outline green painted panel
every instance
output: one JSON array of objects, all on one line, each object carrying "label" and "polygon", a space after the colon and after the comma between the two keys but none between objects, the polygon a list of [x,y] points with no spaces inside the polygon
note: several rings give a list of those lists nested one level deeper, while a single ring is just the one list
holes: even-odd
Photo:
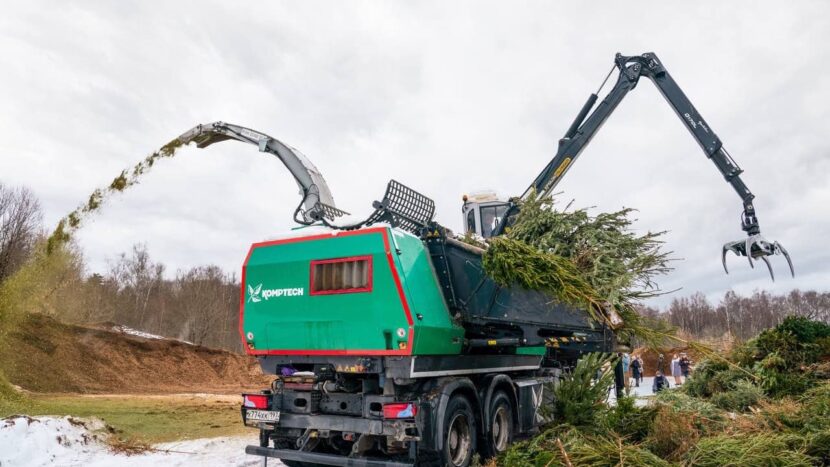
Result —
[{"label": "green painted panel", "polygon": [[544,346],[532,346],[530,347],[518,347],[515,353],[518,355],[545,355],[548,349]]},{"label": "green painted panel", "polygon": [[[367,350],[380,351],[398,347],[397,329],[401,328],[408,332],[408,326],[384,248],[382,232],[368,234],[327,236],[321,239],[305,240],[254,248],[247,263],[245,277],[244,334],[253,333],[254,350]],[[311,260],[331,259],[366,255],[372,256],[372,291],[323,295],[310,295]]]},{"label": "green painted panel", "polygon": [[432,354],[458,354],[461,349],[464,332],[463,328],[455,324],[451,318],[438,282],[427,250],[421,240],[404,232],[392,230],[392,238],[395,249],[401,253],[396,258],[405,279],[404,283],[416,328],[413,354],[421,355]]},{"label": "green painted panel", "polygon": [[[245,270],[245,294],[243,334],[252,333],[254,350],[329,351],[372,351],[397,350],[408,341],[409,327],[384,246],[382,230],[367,233],[328,235],[323,238],[295,240],[287,243],[255,247],[252,251]],[[386,228],[391,244],[393,261],[414,321],[413,354],[456,354],[460,352],[463,329],[452,322],[435,276],[427,250],[419,238]],[[320,295],[311,295],[311,261],[370,255],[372,263],[372,290],[367,292]]]}]

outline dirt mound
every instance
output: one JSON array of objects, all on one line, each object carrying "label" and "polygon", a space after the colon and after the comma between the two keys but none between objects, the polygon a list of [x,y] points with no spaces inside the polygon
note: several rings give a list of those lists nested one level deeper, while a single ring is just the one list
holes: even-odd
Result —
[{"label": "dirt mound", "polygon": [[27,390],[40,392],[108,393],[236,392],[242,389],[260,389],[268,385],[270,379],[263,375],[255,359],[227,351],[198,346],[174,340],[147,338],[101,329],[64,324],[44,315],[33,314],[22,320],[17,329],[7,334],[6,342],[0,343],[0,368],[9,381]]}]

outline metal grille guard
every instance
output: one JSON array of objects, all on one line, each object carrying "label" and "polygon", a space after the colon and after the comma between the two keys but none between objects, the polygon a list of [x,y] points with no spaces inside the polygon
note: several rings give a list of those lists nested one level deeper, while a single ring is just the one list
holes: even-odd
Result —
[{"label": "metal grille guard", "polygon": [[346,226],[339,226],[322,219],[323,223],[329,227],[341,230],[353,230],[380,222],[384,222],[401,229],[417,235],[425,227],[431,222],[435,211],[435,205],[433,200],[418,192],[394,180],[390,180],[382,201],[375,201],[372,206],[376,209],[366,220],[359,223]]}]

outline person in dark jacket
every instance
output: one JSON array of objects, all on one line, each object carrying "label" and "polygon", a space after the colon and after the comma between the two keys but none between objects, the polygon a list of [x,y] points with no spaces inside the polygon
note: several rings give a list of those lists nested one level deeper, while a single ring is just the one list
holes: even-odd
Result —
[{"label": "person in dark jacket", "polygon": [[630,364],[633,379],[635,380],[635,386],[638,387],[640,386],[641,372],[641,366],[640,362],[638,358],[633,358]]},{"label": "person in dark jacket", "polygon": [[670,387],[668,379],[665,377],[661,371],[656,371],[655,375],[652,389],[655,394],[661,391]]},{"label": "person in dark jacket", "polygon": [[691,361],[685,353],[682,353],[679,362],[679,364],[684,381],[689,378],[691,366]]}]

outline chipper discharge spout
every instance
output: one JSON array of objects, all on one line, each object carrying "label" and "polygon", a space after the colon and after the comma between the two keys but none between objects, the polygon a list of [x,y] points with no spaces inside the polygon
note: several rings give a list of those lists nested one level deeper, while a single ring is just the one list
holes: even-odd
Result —
[{"label": "chipper discharge spout", "polygon": [[184,144],[195,142],[198,148],[205,148],[215,143],[230,140],[236,140],[258,146],[260,151],[274,155],[287,167],[298,184],[302,199],[294,213],[294,220],[299,224],[308,225],[323,219],[333,220],[348,213],[337,208],[326,181],[313,163],[299,151],[266,134],[240,126],[223,122],[215,122],[207,124],[200,124],[182,134],[178,139]]}]

